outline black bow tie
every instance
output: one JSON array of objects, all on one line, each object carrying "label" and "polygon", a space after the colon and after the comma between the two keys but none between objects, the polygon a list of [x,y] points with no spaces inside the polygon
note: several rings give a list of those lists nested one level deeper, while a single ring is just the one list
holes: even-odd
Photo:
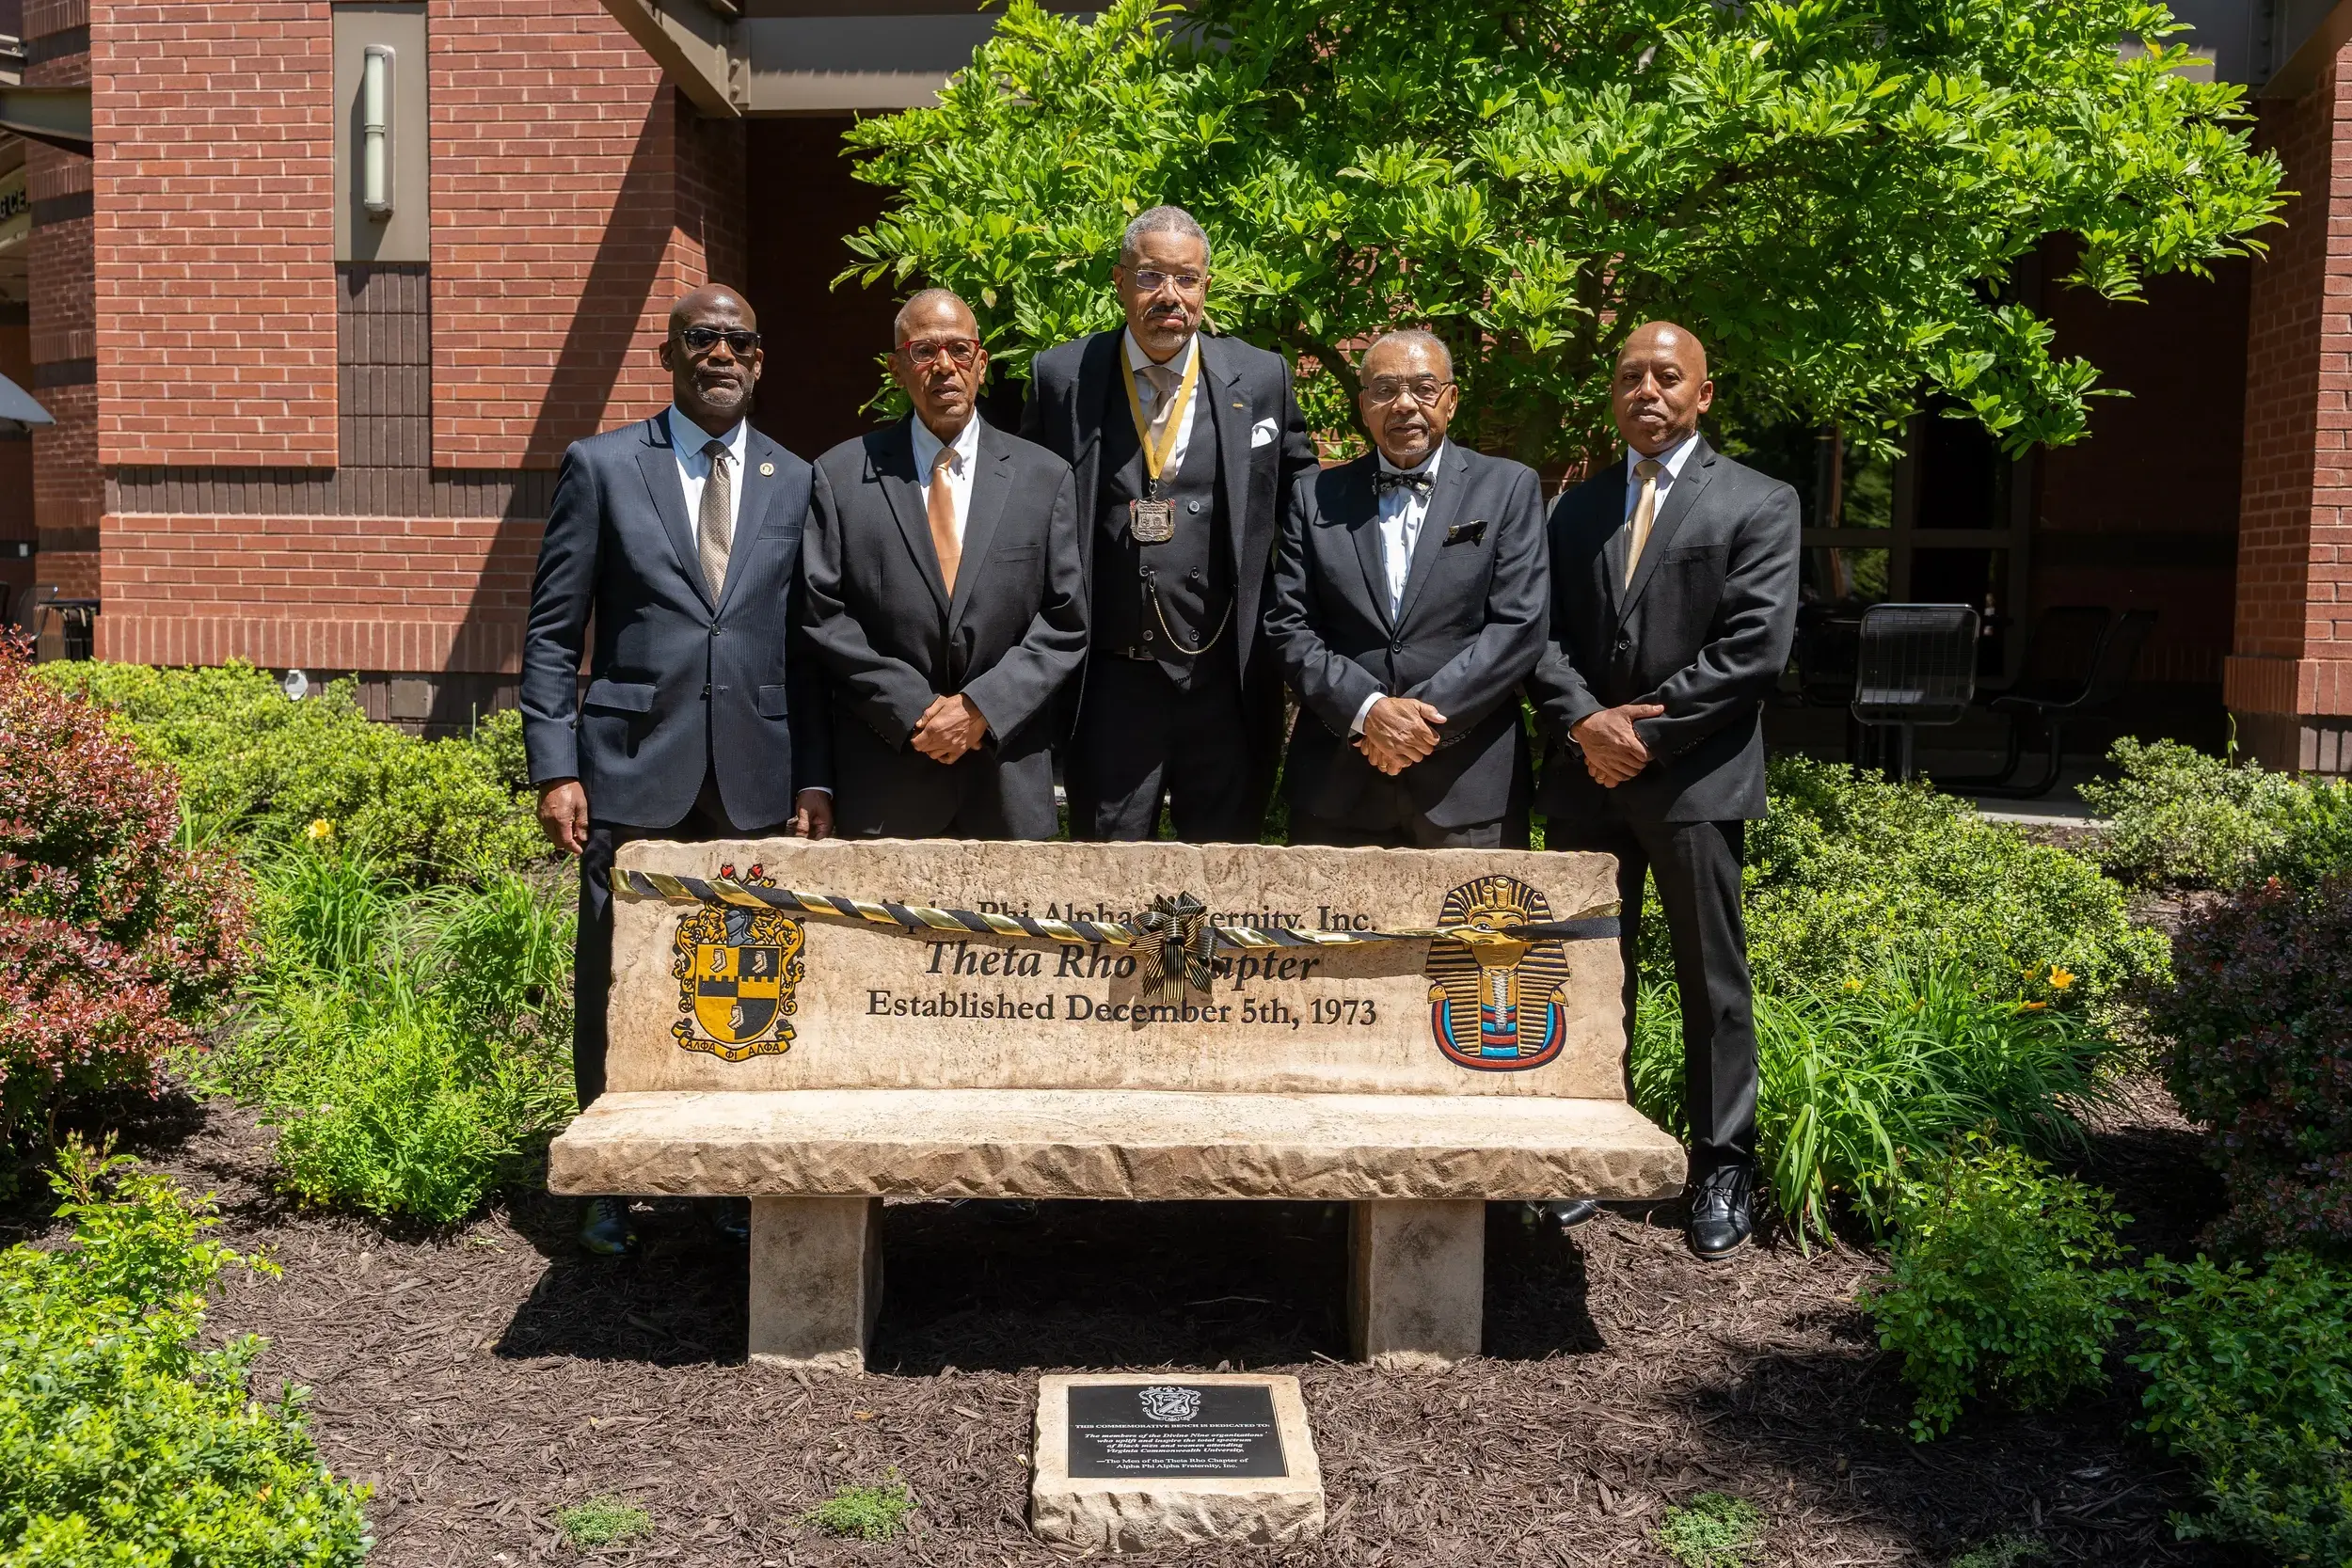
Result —
[{"label": "black bow tie", "polygon": [[1376,472],[1375,480],[1375,496],[1384,495],[1394,489],[1408,488],[1424,497],[1431,492],[1433,482],[1428,471],[1405,472],[1383,468]]}]

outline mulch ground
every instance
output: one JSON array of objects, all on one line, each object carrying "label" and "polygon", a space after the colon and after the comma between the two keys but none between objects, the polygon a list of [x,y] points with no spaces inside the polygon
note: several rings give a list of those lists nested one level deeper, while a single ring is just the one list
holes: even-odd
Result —
[{"label": "mulch ground", "polygon": [[[2222,1565],[2249,1560],[2174,1541],[2167,1512],[2192,1505],[2185,1475],[2130,1433],[2137,1392],[2126,1370],[2110,1397],[2051,1415],[1973,1414],[1957,1435],[1921,1447],[1902,1435],[1908,1402],[1851,1302],[1880,1264],[1864,1249],[1800,1250],[1781,1238],[1711,1270],[1683,1252],[1677,1208],[1611,1213],[1566,1239],[1529,1230],[1511,1208],[1490,1210],[1486,1356],[1439,1375],[1386,1374],[1343,1362],[1344,1219],[1336,1206],[1281,1204],[1050,1205],[1034,1227],[1002,1230],[970,1208],[894,1202],[886,1217],[887,1300],[868,1376],[799,1377],[744,1364],[745,1261],[682,1203],[641,1208],[642,1255],[617,1263],[584,1259],[569,1243],[570,1204],[527,1196],[455,1233],[416,1234],[294,1211],[268,1187],[269,1132],[230,1108],[178,1101],[130,1139],[155,1167],[219,1196],[232,1245],[268,1249],[284,1275],[234,1280],[214,1308],[215,1329],[267,1337],[259,1377],[310,1386],[313,1434],[337,1472],[369,1481],[380,1568],[471,1568],[571,1560],[554,1514],[595,1494],[619,1494],[651,1511],[651,1537],[592,1554],[624,1563],[1003,1565],[1057,1560],[1025,1530],[1025,1461],[1040,1371],[1120,1369],[1284,1370],[1301,1379],[1326,1479],[1330,1528],[1305,1547],[1188,1553],[1185,1562],[1391,1565],[1665,1564],[1651,1536],[1670,1505],[1708,1489],[1749,1497],[1770,1519],[1756,1564],[1941,1563],[1987,1538],[2023,1534],[2061,1562]],[[2118,1193],[2140,1248],[2183,1255],[2216,1201],[2190,1132],[2156,1086],[2141,1084],[2100,1126],[2083,1173]],[[834,1541],[801,1519],[836,1487],[898,1473],[920,1499],[908,1534],[882,1544]]]}]

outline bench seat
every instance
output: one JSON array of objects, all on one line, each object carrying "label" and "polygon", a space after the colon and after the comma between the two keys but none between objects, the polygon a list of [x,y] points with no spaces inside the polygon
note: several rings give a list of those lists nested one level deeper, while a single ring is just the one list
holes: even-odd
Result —
[{"label": "bench seat", "polygon": [[674,1196],[1369,1200],[1665,1196],[1681,1186],[1686,1157],[1677,1142],[1623,1101],[1531,1097],[1023,1089],[806,1089],[788,1092],[635,1091],[607,1093],[553,1143],[549,1186],[558,1193]]}]

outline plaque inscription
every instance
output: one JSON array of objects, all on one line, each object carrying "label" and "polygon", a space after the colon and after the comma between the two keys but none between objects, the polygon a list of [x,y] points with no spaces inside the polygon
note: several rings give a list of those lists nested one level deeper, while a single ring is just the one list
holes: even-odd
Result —
[{"label": "plaque inscription", "polygon": [[1072,1386],[1068,1398],[1068,1474],[1073,1478],[1193,1479],[1215,1477],[1259,1478],[1289,1476],[1269,1389],[1264,1386],[1168,1383],[1165,1384]]}]

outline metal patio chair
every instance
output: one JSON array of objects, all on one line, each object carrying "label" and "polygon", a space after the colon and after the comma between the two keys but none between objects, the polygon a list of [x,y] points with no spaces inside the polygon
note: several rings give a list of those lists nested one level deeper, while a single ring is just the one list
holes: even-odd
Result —
[{"label": "metal patio chair", "polygon": [[[1855,693],[1850,709],[1881,756],[1880,767],[1901,782],[1914,776],[1914,736],[1918,727],[1954,725],[1965,717],[1974,695],[1980,621],[1976,608],[1956,604],[1883,604],[1871,607],[1862,616],[1857,646]],[[1890,741],[1894,754],[1890,768],[1882,757]]]},{"label": "metal patio chair", "polygon": [[[1995,712],[2006,714],[2011,721],[2004,768],[1999,774],[1942,780],[1942,785],[1980,795],[2020,799],[2040,799],[2056,786],[2063,767],[2065,729],[2069,722],[2105,715],[2129,682],[2140,652],[2158,615],[2154,610],[2130,610],[2115,619],[2101,637],[2087,673],[2070,688],[2060,683],[2039,689],[2019,689],[1994,698],[1989,705]],[[2011,782],[2022,764],[2026,730],[2038,725],[2046,736],[2047,752],[2042,776],[2029,784]]]}]

